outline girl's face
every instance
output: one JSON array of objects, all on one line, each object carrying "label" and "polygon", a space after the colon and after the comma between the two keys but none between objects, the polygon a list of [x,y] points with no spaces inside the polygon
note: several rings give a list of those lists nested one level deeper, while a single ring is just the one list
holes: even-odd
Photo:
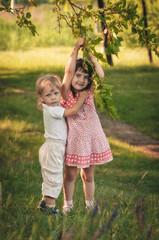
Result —
[{"label": "girl's face", "polygon": [[71,82],[73,88],[77,91],[80,91],[84,89],[88,84],[88,79],[89,81],[88,76],[88,74],[82,71],[82,69],[78,69],[75,73],[75,74],[72,80],[72,84]]},{"label": "girl's face", "polygon": [[50,106],[54,107],[58,105],[59,105],[60,100],[61,96],[61,94],[60,90],[56,87],[52,88],[53,87],[49,84],[47,84],[44,88],[41,95],[39,96],[41,101],[47,105]]}]

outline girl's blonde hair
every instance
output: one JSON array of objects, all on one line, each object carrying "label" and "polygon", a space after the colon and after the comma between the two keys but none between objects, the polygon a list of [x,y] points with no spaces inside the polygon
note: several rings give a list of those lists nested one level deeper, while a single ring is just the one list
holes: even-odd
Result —
[{"label": "girl's blonde hair", "polygon": [[[44,76],[38,78],[36,82],[36,91],[38,95],[38,96],[42,94],[44,87],[49,84],[53,89],[56,88],[60,90],[61,92],[61,86],[62,88],[61,81],[61,80],[59,76],[57,75],[52,74],[48,74]],[[38,109],[42,110],[42,102],[39,97],[37,103],[37,105]]]}]

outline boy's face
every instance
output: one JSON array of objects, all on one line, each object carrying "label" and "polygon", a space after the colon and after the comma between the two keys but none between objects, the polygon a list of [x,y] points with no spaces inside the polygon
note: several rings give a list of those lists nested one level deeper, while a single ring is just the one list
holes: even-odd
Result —
[{"label": "boy's face", "polygon": [[60,100],[61,96],[61,93],[59,89],[55,87],[53,89],[52,86],[49,84],[47,84],[44,88],[41,95],[39,96],[41,101],[47,105],[50,106],[54,107],[58,105],[59,105]]},{"label": "boy's face", "polygon": [[80,91],[84,89],[88,84],[89,79],[88,78],[88,74],[82,71],[82,69],[78,69],[75,73],[75,74],[72,80],[72,84],[71,82],[73,88],[77,91]]}]

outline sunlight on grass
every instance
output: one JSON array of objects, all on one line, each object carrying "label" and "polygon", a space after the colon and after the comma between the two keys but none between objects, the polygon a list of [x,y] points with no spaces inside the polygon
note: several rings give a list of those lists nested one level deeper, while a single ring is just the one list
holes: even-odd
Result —
[{"label": "sunlight on grass", "polygon": [[7,118],[3,119],[5,120],[0,120],[0,129],[2,130],[6,130],[6,129],[14,131],[20,132],[24,130],[26,131],[32,128],[31,125],[32,124],[28,124],[24,121],[19,121],[11,120]]},{"label": "sunlight on grass", "polygon": [[4,90],[4,94],[15,93],[24,93],[25,91],[21,89],[9,88],[7,88]]},{"label": "sunlight on grass", "polygon": [[[64,68],[71,53],[73,48],[71,47],[52,47],[50,48],[36,48],[31,50],[25,51],[11,51],[1,52],[0,57],[1,69],[20,70],[32,70],[45,69],[46,71],[52,67],[52,71],[59,69]],[[114,65],[117,66],[136,66],[147,65],[148,63],[147,50],[144,48],[139,48],[137,49],[121,49],[121,51],[119,54],[119,58],[113,56]],[[159,62],[157,57],[154,55],[153,57],[154,61],[154,65],[159,66]]]},{"label": "sunlight on grass", "polygon": [[116,138],[112,137],[110,137],[109,139],[108,137],[110,145],[114,145],[113,146],[118,148],[118,151],[116,152],[116,156],[119,155],[123,154],[123,152],[129,152],[133,154],[133,153],[138,154],[136,153],[140,153],[140,151],[138,147],[130,145],[127,143],[120,141]]},{"label": "sunlight on grass", "polygon": [[52,66],[52,71],[54,71],[54,69],[63,68],[65,65],[69,57],[72,50],[72,48],[68,47],[57,47],[55,48],[35,49],[24,52],[20,51],[16,52],[11,51],[1,52],[0,57],[1,66],[0,68],[3,69],[20,70],[18,69],[25,70],[32,70],[32,71],[40,69],[44,69],[46,70]]},{"label": "sunlight on grass", "polygon": [[[113,58],[115,67],[116,66],[140,66],[149,64],[149,62],[147,50],[146,48],[139,48],[127,49],[121,48],[120,52],[119,53],[119,57],[118,59],[115,55]],[[153,64],[157,66],[159,66],[159,58],[153,52]]]}]

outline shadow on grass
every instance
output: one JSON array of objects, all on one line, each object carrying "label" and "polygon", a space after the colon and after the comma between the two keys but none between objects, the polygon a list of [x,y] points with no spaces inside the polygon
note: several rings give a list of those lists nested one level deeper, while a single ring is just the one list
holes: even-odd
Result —
[{"label": "shadow on grass", "polygon": [[[41,71],[35,71],[27,72],[29,71],[17,72],[5,72],[3,71],[0,75],[0,98],[1,106],[0,113],[1,119],[6,119],[23,121],[23,120],[30,124],[35,123],[40,121],[41,127],[42,125],[42,112],[38,110],[36,106],[37,100],[37,98],[35,90],[35,84],[38,77],[46,74],[49,72]],[[53,72],[56,74],[62,77],[62,72],[58,70]]]},{"label": "shadow on grass", "polygon": [[53,73],[58,75],[62,78],[63,77],[63,73],[62,70],[58,69],[59,70],[54,69],[54,71],[50,67],[50,71],[46,71],[42,69],[37,71],[26,71],[24,70],[20,72],[16,72],[9,70],[3,70],[0,74],[0,86],[1,94],[3,94],[3,90],[4,91],[8,88],[21,89],[25,91],[30,91],[35,92],[35,85],[37,78],[44,75],[49,73]]},{"label": "shadow on grass", "polygon": [[[9,87],[26,90],[27,91],[34,91],[35,89],[35,83],[38,77],[44,75],[48,73],[53,73],[59,75],[62,80],[64,73],[64,69],[58,69],[50,67],[51,68],[47,68],[47,71],[44,69],[33,71],[22,70],[21,72],[18,72],[6,69],[0,70],[0,88],[2,91],[7,88]],[[118,67],[112,67],[105,69],[106,77],[107,75],[116,74],[131,74],[135,73],[134,74],[142,72],[146,73],[147,72],[156,73],[154,72],[159,72],[159,67],[157,67],[153,65],[144,65],[146,66],[127,67],[122,66]]]}]

